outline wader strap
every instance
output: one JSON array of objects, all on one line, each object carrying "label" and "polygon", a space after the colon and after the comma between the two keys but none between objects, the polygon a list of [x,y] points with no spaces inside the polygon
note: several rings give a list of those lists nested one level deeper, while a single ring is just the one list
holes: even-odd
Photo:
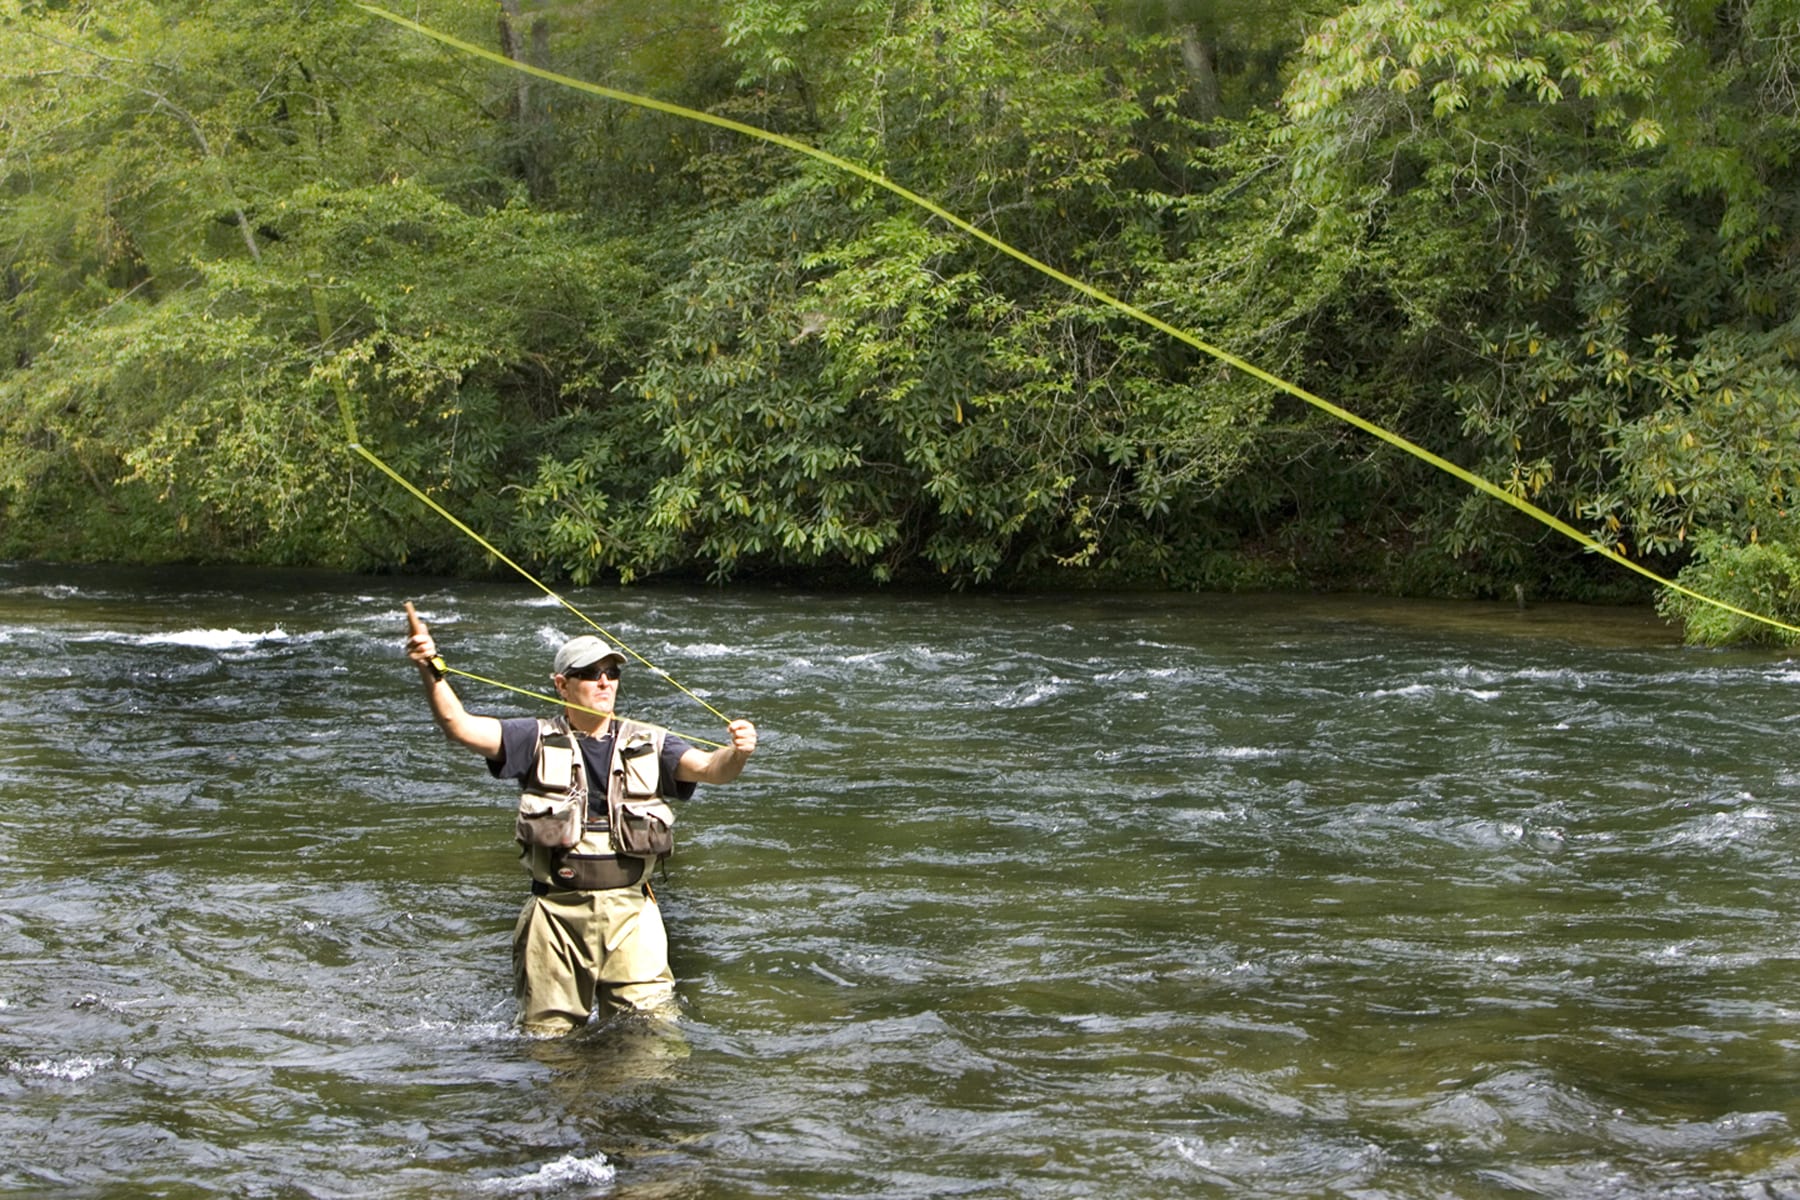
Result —
[{"label": "wader strap", "polygon": [[[555,888],[541,882],[533,880],[531,884],[531,895],[540,897],[550,895],[569,894],[579,894],[579,889],[569,889]],[[652,901],[656,902],[656,897],[648,881],[642,884],[642,893]]]}]

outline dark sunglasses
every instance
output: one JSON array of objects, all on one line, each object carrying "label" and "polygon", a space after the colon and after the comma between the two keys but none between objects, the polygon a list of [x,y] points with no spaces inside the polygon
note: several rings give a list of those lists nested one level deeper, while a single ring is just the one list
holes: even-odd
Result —
[{"label": "dark sunglasses", "polygon": [[564,677],[571,680],[594,681],[605,679],[616,681],[620,678],[621,671],[617,663],[602,665],[597,663],[564,672]]}]

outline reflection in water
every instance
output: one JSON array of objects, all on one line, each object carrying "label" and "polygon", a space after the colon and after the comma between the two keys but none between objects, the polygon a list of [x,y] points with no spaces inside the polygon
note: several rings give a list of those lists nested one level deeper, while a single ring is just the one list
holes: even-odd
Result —
[{"label": "reflection in water", "polygon": [[[1522,1194],[1717,1197],[1800,1195],[1800,1027],[1793,665],[1775,653],[1686,651],[1645,612],[1216,597],[877,597],[643,590],[582,595],[577,602],[723,710],[754,717],[764,735],[752,773],[685,806],[663,900],[682,1013],[673,1023],[613,1019],[549,1043],[513,1030],[507,937],[526,885],[509,843],[511,796],[442,747],[399,652],[401,599],[417,599],[454,665],[532,684],[569,619],[517,588],[249,573],[224,576],[0,569],[0,1196],[366,1196],[1502,1196]],[[710,737],[697,708],[640,671],[625,692],[629,714]],[[471,694],[472,707],[527,714],[525,700]]]},{"label": "reflection in water", "polygon": [[667,1080],[692,1051],[677,1014],[624,1013],[609,1016],[565,1037],[528,1039],[532,1058],[553,1072],[550,1089],[563,1098],[573,1112],[594,1112],[639,1085]]},{"label": "reflection in water", "polygon": [[[608,1150],[587,1155],[574,1151],[526,1176],[490,1180],[488,1187],[516,1194],[647,1196],[684,1194],[698,1179],[697,1164],[684,1163],[664,1145],[664,1138],[632,1142],[609,1135],[623,1119],[653,1114],[659,1086],[669,1084],[691,1053],[677,1014],[632,1013],[609,1016],[567,1036],[528,1039],[522,1042],[530,1061],[542,1071],[539,1082],[571,1126],[582,1131],[582,1145],[607,1145]],[[617,1178],[620,1161],[633,1175],[622,1194]]]}]

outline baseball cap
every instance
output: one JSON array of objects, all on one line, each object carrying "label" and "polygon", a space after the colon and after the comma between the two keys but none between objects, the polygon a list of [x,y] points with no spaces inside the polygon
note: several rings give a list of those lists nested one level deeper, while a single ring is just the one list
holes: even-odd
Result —
[{"label": "baseball cap", "polygon": [[625,662],[624,654],[600,638],[590,635],[582,635],[569,640],[562,645],[555,655],[553,674],[564,675],[569,671],[597,663],[609,658]]}]

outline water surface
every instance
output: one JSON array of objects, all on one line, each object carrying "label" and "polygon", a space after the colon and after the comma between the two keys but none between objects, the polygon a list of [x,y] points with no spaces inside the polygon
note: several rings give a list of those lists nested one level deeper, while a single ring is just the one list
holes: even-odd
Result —
[{"label": "water surface", "polygon": [[[542,685],[554,645],[586,626],[526,587],[270,574],[0,568],[0,1196],[583,1197],[1800,1196],[1795,688],[1800,669],[1782,653],[1691,651],[1646,612],[1286,598],[840,595],[771,591],[594,590],[570,595],[598,623],[718,708],[757,720],[763,744],[744,778],[685,805],[664,899],[683,1011],[678,1033],[613,1022],[549,1044],[514,1033],[506,940],[525,887],[510,846],[510,793],[434,731],[400,648],[402,600],[416,600],[453,666],[522,686]],[[640,667],[626,672],[624,710],[701,737],[719,737],[716,718]],[[510,693],[464,684],[470,707],[503,715],[551,711]]]}]

